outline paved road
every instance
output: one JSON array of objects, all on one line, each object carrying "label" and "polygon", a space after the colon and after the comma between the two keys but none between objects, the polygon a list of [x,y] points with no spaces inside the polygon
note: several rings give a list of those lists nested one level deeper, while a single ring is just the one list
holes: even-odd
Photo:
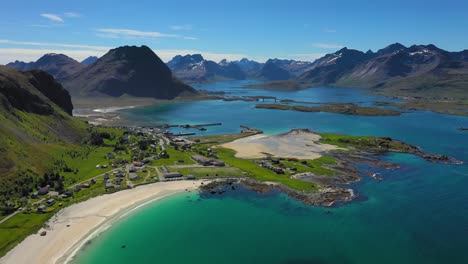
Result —
[{"label": "paved road", "polygon": [[206,166],[198,164],[190,164],[188,165],[169,165],[166,167],[174,169],[185,168],[209,168],[211,167],[212,168],[216,166]]},{"label": "paved road", "polygon": [[[18,210],[11,214],[1,220],[0,219],[0,224],[1,224],[17,214],[23,211],[25,209],[20,209],[22,210]],[[40,203],[47,199],[45,198],[43,198],[38,201],[32,204],[33,205],[39,204]]]}]

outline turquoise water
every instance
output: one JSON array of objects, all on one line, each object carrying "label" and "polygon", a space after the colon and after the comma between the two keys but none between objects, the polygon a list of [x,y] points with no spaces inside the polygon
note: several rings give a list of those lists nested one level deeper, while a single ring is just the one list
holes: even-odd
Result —
[{"label": "turquoise water", "polygon": [[[468,263],[468,165],[449,165],[429,163],[420,158],[404,154],[390,154],[381,158],[388,161],[400,163],[401,169],[380,171],[385,180],[380,182],[364,177],[362,181],[352,186],[359,192],[359,200],[339,207],[328,209],[306,206],[281,194],[259,195],[246,191],[203,197],[196,193],[184,193],[144,207],[118,222],[94,240],[79,253],[76,263],[329,263]],[[460,126],[468,126],[468,118],[436,114],[424,111],[414,111],[395,117],[365,117],[320,113],[287,112],[253,108],[255,103],[210,101],[180,104],[171,104],[123,112],[138,124],[223,122],[222,126],[209,128],[206,133],[238,132],[240,123],[262,129],[271,134],[287,131],[292,128],[309,128],[317,131],[364,135],[392,136],[423,147],[426,151],[450,155],[464,161],[468,161],[468,133],[456,130]],[[239,89],[243,82],[226,82],[204,86],[203,89],[231,91],[233,95],[246,94],[274,95],[278,97],[312,102],[338,101],[365,104],[384,98],[366,94],[357,89],[318,88],[295,92],[275,92]]]}]

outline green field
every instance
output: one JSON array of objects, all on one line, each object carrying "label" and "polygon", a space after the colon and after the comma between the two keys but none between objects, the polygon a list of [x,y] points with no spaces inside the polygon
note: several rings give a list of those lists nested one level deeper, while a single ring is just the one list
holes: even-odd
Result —
[{"label": "green field", "polygon": [[286,167],[291,168],[293,167],[297,169],[297,171],[291,173],[291,174],[307,172],[311,172],[316,175],[329,176],[336,174],[334,170],[327,168],[327,165],[336,165],[337,163],[333,157],[329,156],[323,156],[313,160],[304,160],[309,165],[305,165],[298,161],[281,161]]},{"label": "green field", "polygon": [[253,132],[249,132],[247,133],[226,134],[218,135],[203,136],[195,137],[190,137],[189,140],[196,141],[194,140],[199,140],[199,144],[213,145],[217,145],[222,144],[233,141],[237,139],[254,135],[259,133]]},{"label": "green field", "polygon": [[183,174],[185,176],[192,175],[198,178],[221,177],[237,177],[244,176],[244,172],[237,168],[231,167],[202,167],[200,168],[170,168],[168,169],[172,172],[179,172]]},{"label": "green field", "polygon": [[252,160],[242,159],[234,157],[235,151],[230,149],[224,148],[216,148],[216,152],[220,157],[221,161],[222,160],[231,166],[238,168],[246,172],[248,176],[260,181],[267,181],[278,182],[283,184],[291,188],[302,191],[312,192],[317,190],[317,185],[310,183],[290,178],[286,175],[279,175],[270,170],[261,167],[256,163]]},{"label": "green field", "polygon": [[[173,149],[174,148],[166,148],[166,152],[170,155],[168,159],[159,159],[151,162],[151,165],[157,166],[166,165],[184,165],[195,164],[195,162],[190,157],[196,153],[186,151],[184,152]],[[179,162],[182,161],[184,162]]]}]

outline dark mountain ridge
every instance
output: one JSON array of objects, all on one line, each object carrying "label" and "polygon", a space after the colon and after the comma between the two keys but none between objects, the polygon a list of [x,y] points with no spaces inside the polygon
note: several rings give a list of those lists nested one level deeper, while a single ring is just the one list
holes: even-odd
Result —
[{"label": "dark mountain ridge", "polygon": [[[397,42],[375,52],[369,51],[365,53],[357,50],[344,48],[334,53],[328,54],[316,60],[302,73],[286,82],[282,86],[281,82],[268,83],[259,87],[279,89],[291,89],[291,87],[300,87],[304,88],[321,85],[330,86],[370,88],[385,93],[403,96],[449,98],[466,98],[468,86],[468,50],[456,52],[449,52],[432,45],[413,45],[408,48]],[[272,75],[274,76],[284,74],[284,79],[288,76],[284,72]]]},{"label": "dark mountain ridge", "polygon": [[67,78],[63,82],[64,86],[73,96],[108,96],[119,97],[126,94],[131,96],[144,97],[151,97],[159,99],[172,99],[181,95],[192,95],[197,93],[193,88],[181,82],[173,76],[171,71],[164,63],[151,49],[146,46],[137,47],[135,46],[123,46],[111,50],[91,65],[85,68],[81,71]]},{"label": "dark mountain ridge", "polygon": [[70,115],[72,114],[73,107],[69,93],[50,75],[44,71],[36,70],[21,72],[8,68],[4,66],[0,66],[0,96],[2,100],[3,109],[9,110],[16,109],[41,115],[52,115],[55,111],[52,104],[59,106],[62,110]]}]

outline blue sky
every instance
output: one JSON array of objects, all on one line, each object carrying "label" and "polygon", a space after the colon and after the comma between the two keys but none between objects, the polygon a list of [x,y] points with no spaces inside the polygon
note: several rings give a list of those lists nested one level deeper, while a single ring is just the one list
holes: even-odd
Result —
[{"label": "blue sky", "polygon": [[337,1],[291,0],[283,1],[243,0],[229,1],[187,0],[153,1],[139,0],[130,1],[88,0],[17,0],[3,2],[0,11],[0,65],[16,59],[29,61],[38,59],[42,54],[50,52],[64,53],[80,61],[90,55],[102,55],[110,48],[123,45],[148,45],[165,61],[177,54],[202,53],[205,57],[218,61],[224,58],[233,60],[245,57],[262,61],[268,58],[285,58],[310,60],[335,51],[344,46],[365,51],[369,49],[376,50],[398,41],[405,45],[432,43],[444,49],[455,51],[468,49],[468,1],[410,1],[355,1],[347,0]]}]

